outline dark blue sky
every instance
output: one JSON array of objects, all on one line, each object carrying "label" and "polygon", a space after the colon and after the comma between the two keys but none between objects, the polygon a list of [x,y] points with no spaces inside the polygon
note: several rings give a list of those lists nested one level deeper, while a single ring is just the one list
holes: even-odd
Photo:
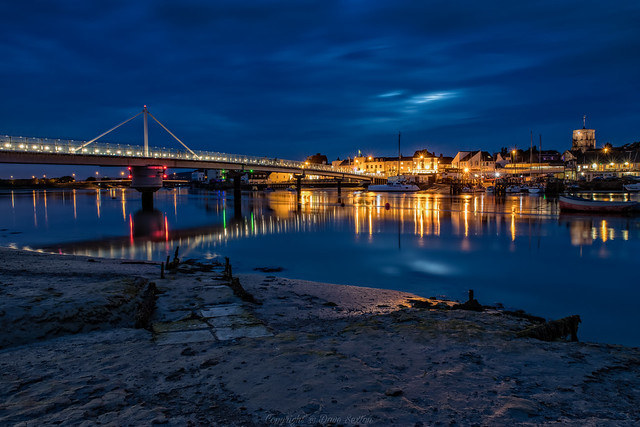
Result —
[{"label": "dark blue sky", "polygon": [[[356,154],[396,155],[398,130],[403,132],[403,154],[423,148],[450,156],[464,149],[498,150],[502,147],[528,147],[531,131],[542,136],[544,148],[569,149],[572,130],[581,126],[583,113],[587,115],[587,126],[595,128],[599,146],[608,141],[617,145],[640,140],[640,4],[637,0],[595,1],[419,1],[191,0],[171,1],[149,0],[124,1],[26,0],[0,3],[0,134],[89,140],[141,110],[146,103],[151,112],[191,148],[298,159],[320,151],[331,159]],[[105,141],[142,144],[141,119],[108,136]],[[151,133],[151,144],[179,147],[156,126]]]}]

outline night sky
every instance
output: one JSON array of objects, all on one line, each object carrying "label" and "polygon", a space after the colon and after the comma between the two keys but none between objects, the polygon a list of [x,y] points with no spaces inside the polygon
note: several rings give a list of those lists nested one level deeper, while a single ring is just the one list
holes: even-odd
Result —
[{"label": "night sky", "polygon": [[[503,147],[528,147],[532,130],[536,143],[542,134],[543,149],[570,149],[572,130],[582,127],[582,116],[587,114],[587,127],[595,129],[599,147],[606,142],[619,145],[640,140],[640,1],[619,1],[428,1],[182,0],[90,1],[4,1],[0,5],[0,134],[89,140],[140,111],[143,105],[191,148],[294,159],[321,152],[331,160],[356,154],[397,155],[397,133],[401,130],[403,154],[410,155],[418,148],[453,156],[459,150],[482,149],[493,152]],[[136,119],[103,141],[142,145],[142,119]],[[158,125],[151,127],[151,145],[180,148]]]}]

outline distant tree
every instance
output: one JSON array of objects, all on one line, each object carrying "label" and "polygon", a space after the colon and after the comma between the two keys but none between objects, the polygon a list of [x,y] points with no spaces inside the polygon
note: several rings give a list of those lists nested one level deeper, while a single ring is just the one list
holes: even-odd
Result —
[{"label": "distant tree", "polygon": [[71,176],[63,176],[59,178],[58,177],[58,182],[63,183],[70,183],[75,181],[75,178]]},{"label": "distant tree", "polygon": [[97,181],[96,180],[96,178],[92,176],[89,176],[86,180],[86,181],[91,182]]},{"label": "distant tree", "polygon": [[319,153],[313,155],[306,158],[306,162],[308,162],[314,164],[328,164],[328,160],[326,155],[323,155]]}]

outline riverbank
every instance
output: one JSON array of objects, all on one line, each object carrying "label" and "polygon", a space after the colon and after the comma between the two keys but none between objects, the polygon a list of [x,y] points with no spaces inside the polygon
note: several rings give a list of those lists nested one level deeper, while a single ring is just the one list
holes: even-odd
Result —
[{"label": "riverbank", "polygon": [[[495,310],[480,312],[421,307],[426,300],[404,292],[316,283],[262,275],[239,275],[240,284],[258,303],[252,303],[232,292],[220,266],[185,263],[161,280],[159,265],[106,259],[50,255],[1,248],[0,253],[0,368],[0,424],[88,424],[253,425],[534,425],[558,423],[573,425],[636,425],[640,417],[640,349],[592,343],[550,342],[515,337],[530,321]],[[145,295],[154,287],[158,290],[155,309],[146,326],[143,314]]]}]

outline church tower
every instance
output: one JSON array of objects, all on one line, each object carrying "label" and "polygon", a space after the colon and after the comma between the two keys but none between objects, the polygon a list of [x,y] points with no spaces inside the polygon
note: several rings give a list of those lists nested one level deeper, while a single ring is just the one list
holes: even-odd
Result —
[{"label": "church tower", "polygon": [[573,131],[572,147],[572,151],[577,150],[584,152],[589,149],[596,148],[595,129],[586,129],[586,114],[583,118],[583,128]]}]

